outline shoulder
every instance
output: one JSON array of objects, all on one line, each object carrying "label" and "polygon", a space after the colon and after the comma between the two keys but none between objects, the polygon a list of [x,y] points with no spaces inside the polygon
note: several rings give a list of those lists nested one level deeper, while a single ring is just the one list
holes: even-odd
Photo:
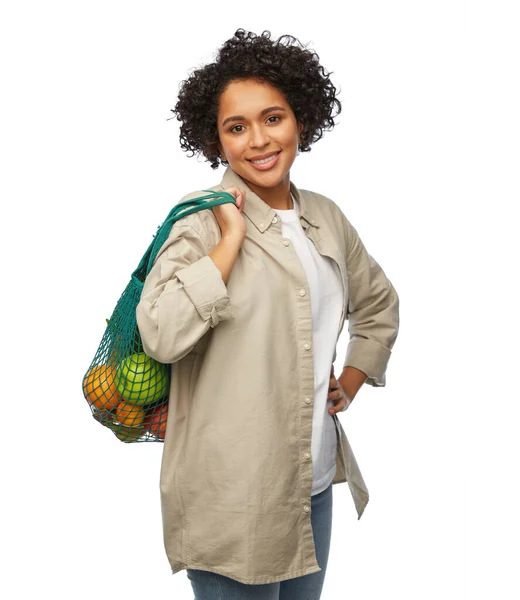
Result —
[{"label": "shoulder", "polygon": [[300,189],[300,192],[305,193],[305,197],[308,201],[311,208],[318,216],[323,218],[331,230],[331,233],[341,238],[344,244],[344,250],[348,253],[354,242],[357,236],[357,231],[345,214],[336,200],[316,191]]},{"label": "shoulder", "polygon": [[337,202],[331,198],[321,193],[311,190],[299,188],[299,192],[305,195],[305,197],[308,201],[311,211],[315,211],[319,214],[321,213],[326,217],[331,216],[337,219],[347,219]]},{"label": "shoulder", "polygon": [[337,223],[341,223],[344,229],[347,230],[352,226],[349,220],[341,208],[337,201],[321,193],[312,190],[300,189],[300,191],[308,201],[311,211],[315,211],[318,215],[323,216],[326,220],[330,219]]}]

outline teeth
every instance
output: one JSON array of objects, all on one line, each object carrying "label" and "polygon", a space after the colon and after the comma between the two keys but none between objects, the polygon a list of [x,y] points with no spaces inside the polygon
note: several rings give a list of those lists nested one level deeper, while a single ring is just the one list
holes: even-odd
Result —
[{"label": "teeth", "polygon": [[250,162],[253,162],[255,164],[263,164],[268,162],[272,160],[276,157],[277,154],[274,154],[264,159],[258,160],[254,160]]}]

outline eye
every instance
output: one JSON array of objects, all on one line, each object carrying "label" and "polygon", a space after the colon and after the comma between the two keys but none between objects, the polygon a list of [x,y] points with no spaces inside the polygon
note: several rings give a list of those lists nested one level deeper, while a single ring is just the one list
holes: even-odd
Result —
[{"label": "eye", "polygon": [[[241,125],[234,125],[229,131],[232,133],[234,133],[235,128],[238,127],[244,127]],[[275,115],[271,115],[267,120],[272,119],[280,119],[281,117]],[[237,132],[240,133],[240,131]]]}]

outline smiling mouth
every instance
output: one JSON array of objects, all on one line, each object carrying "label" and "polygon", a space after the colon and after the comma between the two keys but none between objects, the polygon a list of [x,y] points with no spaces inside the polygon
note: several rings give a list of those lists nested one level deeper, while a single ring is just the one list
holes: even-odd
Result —
[{"label": "smiling mouth", "polygon": [[246,159],[255,165],[259,165],[260,166],[266,164],[268,164],[277,158],[281,151],[277,151],[279,152],[274,153],[267,157],[263,159],[259,159],[259,161],[255,161],[250,159]]}]

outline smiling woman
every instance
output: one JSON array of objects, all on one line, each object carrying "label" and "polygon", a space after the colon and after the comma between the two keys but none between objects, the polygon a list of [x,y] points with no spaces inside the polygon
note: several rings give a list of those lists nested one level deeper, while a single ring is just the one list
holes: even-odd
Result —
[{"label": "smiling woman", "polygon": [[[181,149],[202,154],[213,168],[227,166],[220,183],[206,190],[195,189],[179,201],[199,200],[203,193],[227,191],[237,200],[189,214],[175,224],[146,279],[136,314],[145,353],[161,363],[172,363],[168,413],[160,480],[164,543],[173,574],[185,569],[198,600],[220,597],[263,600],[319,599],[326,573],[332,526],[333,484],[348,482],[359,519],[368,503],[368,490],[336,413],[346,410],[362,385],[385,386],[385,371],[398,330],[398,295],[380,265],[367,252],[356,230],[334,201],[320,193],[296,187],[289,174],[298,152],[308,152],[342,109],[334,87],[317,56],[289,35],[271,41],[269,31],[259,36],[241,29],[221,46],[215,61],[196,70],[182,84],[174,112],[180,122]],[[349,323],[350,340],[341,376],[334,377],[335,348],[346,319]]]}]

